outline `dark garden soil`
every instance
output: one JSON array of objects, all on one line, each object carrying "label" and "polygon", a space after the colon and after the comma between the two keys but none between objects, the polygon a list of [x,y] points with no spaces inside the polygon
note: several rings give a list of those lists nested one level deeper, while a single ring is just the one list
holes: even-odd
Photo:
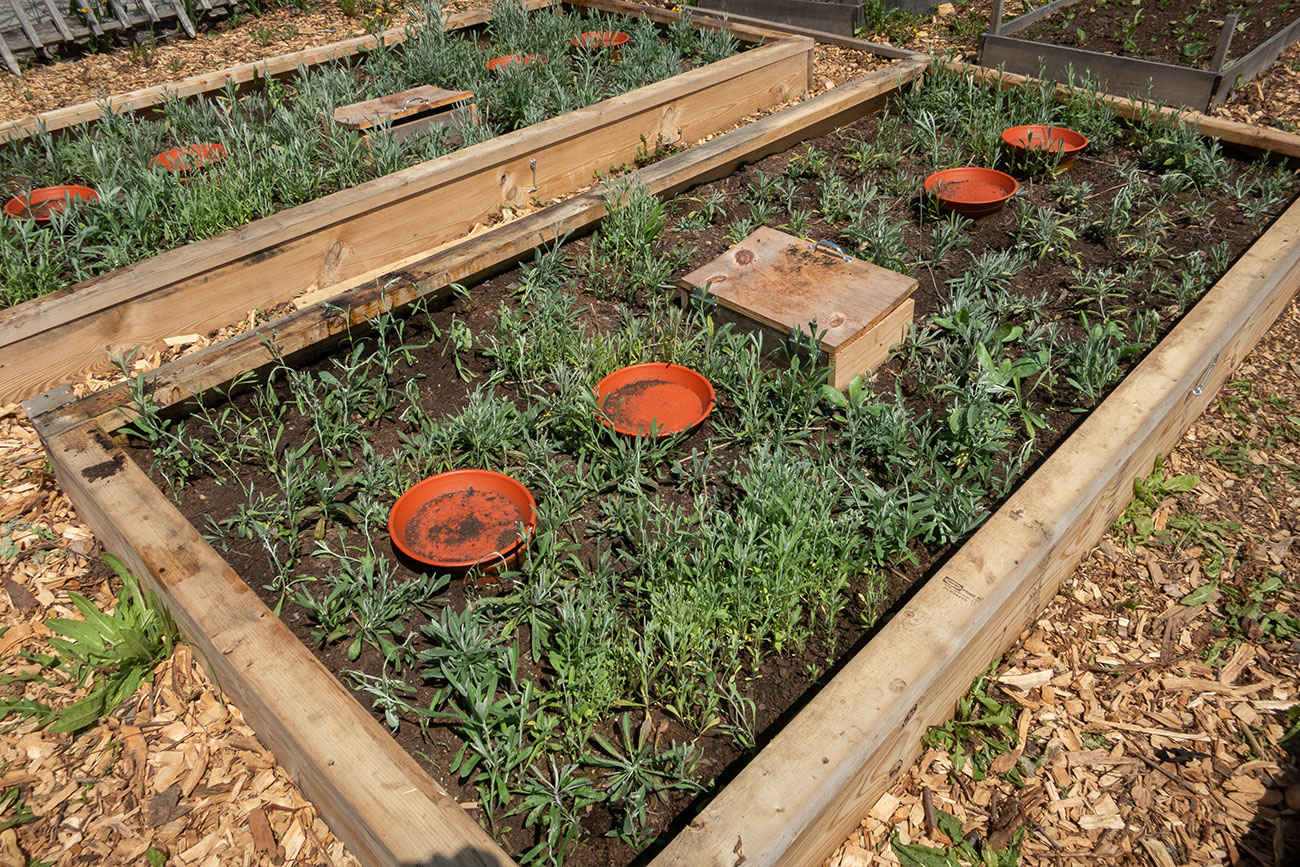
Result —
[{"label": "dark garden soil", "polygon": [[1110,0],[1084,0],[1044,19],[1041,23],[1011,35],[1018,37],[1112,54],[1204,68],[1208,68],[1215,55],[1225,16],[1230,13],[1239,15],[1238,28],[1232,39],[1226,61],[1241,58],[1300,17],[1300,4],[1293,0]]},{"label": "dark garden soil", "polygon": [[[884,570],[884,603],[868,609],[859,598],[871,598],[875,579],[863,574],[845,593],[847,602],[832,631],[820,630],[800,657],[771,655],[744,688],[756,705],[759,743],[776,731],[873,633],[863,623],[882,618],[956,548],[919,544]],[[742,199],[760,174],[781,177],[793,158],[805,159],[808,149],[799,148],[742,168],[731,176],[690,191],[670,204],[664,247],[690,250],[689,265],[673,274],[675,278],[723,253],[732,243],[727,228],[750,213]],[[227,538],[225,557],[270,606],[282,605],[281,617],[332,672],[355,668],[376,676],[385,674],[383,657],[367,644],[356,661],[348,658],[348,641],[324,644],[308,610],[263,588],[273,577],[263,547],[254,540]],[[917,271],[916,325],[923,334],[938,328],[927,321],[949,297],[948,281],[962,276],[974,255],[1015,246],[1008,234],[1017,220],[1011,207],[969,226],[970,246]],[[1218,189],[1207,193],[1214,203],[1201,223],[1175,219],[1164,238],[1165,255],[1172,259],[1225,243],[1233,260],[1263,231],[1263,223],[1245,218],[1235,197]],[[405,341],[414,344],[430,336],[430,324],[446,335],[459,319],[476,335],[493,333],[501,304],[517,308],[521,271],[515,269],[474,287],[443,308],[409,320]],[[1073,265],[1049,254],[1014,277],[1011,290],[1030,303],[1045,303],[1044,314],[1068,338],[1082,338],[1081,308],[1094,318],[1100,313],[1071,290]],[[451,353],[424,351],[405,375],[419,375],[421,402],[451,414],[467,405],[470,393],[493,371],[493,361],[477,351],[460,353],[459,363],[478,379],[464,382]],[[464,744],[449,727],[435,721],[424,735],[409,717],[395,736],[460,803],[477,801],[475,788],[447,771],[448,765]],[[647,718],[665,741],[696,742],[704,751],[699,774],[720,787],[748,754],[718,732],[690,731],[663,708],[650,707]],[[201,529],[230,516],[248,500],[240,490],[200,479],[179,491],[179,508]],[[565,860],[570,866],[627,863],[636,853],[613,837],[605,837],[616,818],[598,806],[581,816],[587,840]],[[1068,177],[1092,185],[1090,208],[1104,211],[1120,185],[1116,164],[1136,162],[1137,153],[1125,145],[1103,154],[1084,154]],[[1153,297],[1142,283],[1107,301],[1106,312],[1130,333],[1139,315],[1154,308],[1161,311],[1160,336],[1176,322],[1181,310],[1164,297]],[[847,177],[858,178],[861,168],[846,152],[856,140],[873,141],[881,121],[876,116],[810,143],[815,150],[832,156],[832,166]],[[1088,401],[1058,399],[1042,409],[1048,429],[1041,431],[1027,472],[1076,426]],[[726,467],[742,450],[715,439],[717,419],[737,412],[733,398],[719,391],[716,411],[680,446],[680,453],[713,448],[717,467]],[[873,388],[883,395],[900,388],[910,410],[943,414],[944,406],[924,394],[896,357],[877,372]],[[1116,239],[1092,240],[1084,233],[1069,247],[1081,267],[1123,269],[1129,262]],[[512,589],[501,581],[474,582],[452,580],[441,602],[459,611],[475,599],[501,595]],[[674,792],[666,806],[651,804],[651,828],[662,832],[685,820],[693,808],[692,797]],[[913,199],[903,233],[911,250],[929,250],[935,223]],[[584,295],[584,321],[594,330],[620,322],[619,302]],[[385,418],[376,424],[369,439],[378,454],[398,448],[404,423]],[[1022,177],[1020,198],[1038,207],[1055,203],[1054,180]],[[711,197],[721,201],[721,211],[703,231],[678,231],[677,223]],[[517,815],[504,823],[516,829],[499,835],[508,851],[517,855],[539,842]],[[545,684],[552,676],[548,664],[523,653],[520,660],[521,678]],[[722,509],[740,490],[723,469],[709,481],[721,492],[715,501]],[[662,502],[690,507],[691,498],[665,479],[656,492]],[[815,218],[802,232],[811,238],[844,241],[836,229]],[[594,537],[580,537],[578,558],[593,567],[601,548]],[[415,678],[409,704],[427,706],[438,691]],[[299,571],[309,576],[336,568],[336,562],[306,556]],[[428,614],[411,616],[412,646],[417,652],[431,647],[419,630]],[[815,180],[800,180],[801,207],[816,211]],[[298,420],[283,432],[286,449],[303,444],[305,426]],[[581,261],[592,245],[591,237],[569,243],[569,262]],[[900,169],[914,178],[925,173],[916,159],[904,156]],[[497,389],[522,404],[524,389],[508,382]],[[599,520],[596,502],[583,508],[580,516],[594,526]],[[414,580],[413,563],[398,561],[399,576]],[[134,457],[148,467],[152,458],[144,448],[134,448]],[[608,719],[596,729],[612,739],[614,722]],[[1171,213],[1188,193],[1169,193]],[[1230,177],[1240,178],[1249,167],[1233,162]],[[529,647],[528,629],[520,627],[519,647]],[[376,540],[376,550],[391,551],[388,539]],[[369,708],[372,697],[358,690],[357,699]],[[235,404],[251,411],[250,397],[240,397]],[[338,542],[333,528],[325,532],[326,542]],[[645,308],[645,298],[634,298],[633,307]],[[833,423],[825,435],[837,436]]]}]

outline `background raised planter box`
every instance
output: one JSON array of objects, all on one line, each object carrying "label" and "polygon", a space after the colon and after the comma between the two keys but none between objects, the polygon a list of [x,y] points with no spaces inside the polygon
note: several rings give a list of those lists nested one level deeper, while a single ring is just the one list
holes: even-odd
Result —
[{"label": "background raised planter box", "polygon": [[[0,403],[18,401],[51,386],[112,366],[105,352],[154,345],[171,335],[208,331],[242,319],[255,307],[269,308],[308,291],[332,294],[375,278],[404,260],[426,257],[431,250],[499,216],[503,208],[516,208],[565,195],[589,183],[595,174],[632,162],[647,145],[691,143],[804,94],[810,81],[812,41],[806,37],[777,37],[765,45],[717,62],[259,220],[238,229],[182,247],[0,313]],[[775,35],[747,27],[740,35],[756,40]],[[677,17],[659,10],[649,17]]]},{"label": "background raised planter box", "polygon": [[1253,79],[1300,38],[1300,20],[1295,21],[1230,65],[1225,65],[1235,17],[1224,25],[1215,55],[1208,69],[1057,45],[1011,36],[1076,3],[1080,0],[1056,0],[1008,21],[1003,20],[1004,0],[994,0],[988,30],[980,36],[979,62],[984,66],[1022,75],[1039,75],[1058,82],[1090,80],[1104,91],[1121,96],[1132,96],[1162,104],[1208,110],[1222,102],[1233,89]]},{"label": "background raised planter box", "polygon": [[[1133,479],[1146,474],[1154,457],[1174,443],[1300,285],[1300,206],[1292,206],[1152,353],[905,607],[652,862],[663,865],[804,864],[819,861],[837,845],[897,772],[916,755],[924,728],[947,718],[955,699],[1036,613],[1129,498]],[[374,863],[509,863],[391,741],[376,722],[296,643],[108,436],[123,420],[121,390],[67,405],[57,393],[27,404],[61,479],[81,514],[107,545],[158,588],[223,684],[355,852]],[[640,179],[659,193],[725,174],[734,166],[869,111],[895,83],[880,73],[642,170]],[[446,282],[499,265],[524,253],[532,231],[550,238],[600,219],[603,201],[595,190],[546,212],[494,229],[407,269],[417,278],[408,294],[445,291]],[[163,370],[161,400],[172,403],[257,365],[256,334]],[[405,298],[386,298],[378,287],[365,287],[346,298],[347,313],[305,310],[263,331],[292,336],[291,352]],[[1256,133],[1242,143],[1300,156],[1297,136]]]}]

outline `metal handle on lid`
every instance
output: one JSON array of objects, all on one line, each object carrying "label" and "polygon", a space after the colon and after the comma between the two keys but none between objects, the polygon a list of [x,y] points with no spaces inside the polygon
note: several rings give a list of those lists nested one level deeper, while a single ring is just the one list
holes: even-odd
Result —
[{"label": "metal handle on lid", "polygon": [[404,103],[401,110],[404,110],[409,107],[412,103],[427,103],[428,99],[421,96],[409,97]]},{"label": "metal handle on lid", "polygon": [[839,245],[833,242],[824,240],[819,240],[808,246],[809,251],[814,251],[820,246],[825,246],[832,249],[836,253],[846,262],[852,261],[850,256],[845,253]]}]

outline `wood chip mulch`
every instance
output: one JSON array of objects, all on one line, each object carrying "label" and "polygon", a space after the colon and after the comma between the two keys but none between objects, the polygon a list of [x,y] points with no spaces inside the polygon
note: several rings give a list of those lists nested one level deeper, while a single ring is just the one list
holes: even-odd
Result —
[{"label": "wood chip mulch", "polygon": [[[260,16],[245,14],[236,26],[221,21],[216,29],[201,32],[194,40],[181,35],[135,49],[119,48],[52,63],[29,64],[20,79],[0,69],[0,122],[72,105],[94,101],[104,95],[124,93],[267,58],[366,35],[365,18],[344,16],[336,2],[325,0],[304,11],[289,5],[269,10]],[[392,2],[386,27],[399,27],[415,20],[401,3]],[[446,14],[485,4],[486,0],[447,0],[442,4]]]},{"label": "wood chip mulch", "polygon": [[[1194,516],[1211,529],[1208,543],[1180,530],[1159,541],[1131,545],[1131,529],[1108,532],[994,673],[988,695],[1012,704],[1020,745],[1000,758],[1002,771],[1019,768],[1024,784],[1017,786],[995,774],[975,781],[969,763],[958,773],[948,752],[932,748],[883,795],[825,867],[857,867],[898,862],[889,839],[947,849],[952,842],[934,829],[935,809],[955,815],[967,837],[1005,847],[1018,829],[1025,829],[1020,864],[1289,865],[1300,863],[1300,766],[1281,743],[1300,689],[1300,642],[1294,634],[1280,639],[1268,627],[1270,613],[1300,619],[1300,544],[1300,330],[1300,307],[1293,303],[1233,377],[1216,404],[1196,422],[1164,464],[1166,476],[1191,474],[1200,478],[1192,491],[1162,498],[1150,515],[1155,532],[1185,526],[1178,516]],[[1263,597],[1261,610],[1244,614],[1236,607],[1272,575],[1281,578],[1282,588]]]}]

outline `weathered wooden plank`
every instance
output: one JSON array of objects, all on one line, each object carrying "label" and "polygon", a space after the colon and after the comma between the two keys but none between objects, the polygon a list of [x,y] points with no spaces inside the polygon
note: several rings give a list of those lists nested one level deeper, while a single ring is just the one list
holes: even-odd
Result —
[{"label": "weathered wooden plank", "polygon": [[[246,585],[110,438],[92,424],[51,435],[36,422],[62,487],[106,549],[116,554],[157,594],[221,685],[280,761],[294,775],[335,832],[364,863],[402,867],[415,864],[458,864],[508,867],[514,863],[418,765]],[[149,514],[149,520],[121,520],[123,516]]]},{"label": "weathered wooden plank", "polygon": [[980,63],[987,67],[1001,68],[1014,73],[1039,76],[1060,82],[1067,82],[1072,69],[1074,82],[1087,78],[1097,83],[1101,89],[1113,94],[1128,96],[1136,95],[1166,104],[1202,108],[1208,105],[1216,76],[1210,71],[1140,59],[1126,58],[1065,46],[1058,46],[988,33],[981,37]]},{"label": "weathered wooden plank", "polygon": [[187,35],[191,38],[196,38],[196,31],[194,26],[187,14],[182,0],[172,0],[171,5],[174,13],[180,22]]},{"label": "weathered wooden plank", "polygon": [[16,76],[22,76],[22,70],[15,56],[5,40],[3,34],[0,34],[0,55],[9,71]]},{"label": "weathered wooden plank", "polygon": [[737,13],[761,20],[794,25],[849,37],[863,24],[862,4],[854,4],[816,0],[701,0],[700,7],[725,13]]},{"label": "weathered wooden plank", "polygon": [[45,6],[51,18],[53,25],[64,40],[71,41],[74,37],[57,5],[51,0],[43,0]]},{"label": "weathered wooden plank", "polygon": [[129,15],[118,0],[108,0],[110,9],[113,13],[115,18],[124,29],[132,29],[138,22]]},{"label": "weathered wooden plank", "polygon": [[[151,374],[154,401],[168,407],[212,389],[227,386],[240,373],[257,370],[270,361],[265,341],[272,338],[281,354],[293,356],[361,324],[383,310],[404,306],[420,296],[441,297],[452,283],[474,281],[529,254],[537,244],[589,230],[606,214],[603,185],[566,201],[406,262],[392,263],[387,271],[287,316],[163,366]],[[912,81],[926,68],[926,60],[917,58],[877,72],[634,172],[652,193],[665,196],[730,173],[739,165],[788,148],[797,141],[845,125],[879,108],[890,93]],[[71,425],[88,415],[109,431],[132,418],[126,389],[118,386],[84,398]],[[347,309],[346,318],[331,309]]]},{"label": "weathered wooden plank", "polygon": [[1226,99],[1232,90],[1252,80],[1276,60],[1289,47],[1300,39],[1300,18],[1292,23],[1244,56],[1231,63],[1222,73],[1222,77],[1217,84],[1211,102],[1211,108]]},{"label": "weathered wooden plank", "polygon": [[825,31],[773,21],[767,21],[736,13],[721,13],[700,7],[694,7],[691,11],[691,20],[698,23],[706,21],[715,21],[720,24],[725,21],[731,24],[746,24],[759,25],[780,33],[807,36],[814,39],[818,42],[858,50],[888,58],[910,58],[926,56],[922,53],[885,44],[871,42],[867,40],[847,37]]},{"label": "weathered wooden plank", "polygon": [[417,87],[336,108],[333,114],[334,122],[348,129],[368,129],[386,120],[395,121],[473,98],[473,93],[469,91],[454,91],[427,85]]},{"label": "weathered wooden plank", "polygon": [[9,0],[10,7],[16,17],[22,31],[35,51],[43,48],[44,44],[19,0]]},{"label": "weathered wooden plank", "polygon": [[776,42],[312,202],[55,293],[0,312],[0,400],[20,399],[95,369],[108,369],[106,352],[156,342],[171,334],[206,331],[243,318],[251,308],[274,306],[302,292],[318,291],[381,271],[395,261],[423,253],[492,219],[500,209],[558,197],[588,183],[593,173],[632,161],[643,142],[696,141],[752,114],[803,94],[807,90],[812,40],[789,37]]},{"label": "weathered wooden plank", "polygon": [[[377,46],[398,44],[406,38],[407,27],[388,28],[377,34],[359,37],[186,78],[179,81],[109,96],[104,100],[79,104],[0,124],[0,144],[30,136],[40,128],[52,132],[99,118],[106,104],[113,111],[131,110],[147,115],[150,109],[161,105],[171,96],[182,98],[222,90],[228,82],[243,83],[261,78],[295,74],[298,69],[348,57]],[[490,8],[486,5],[446,16],[444,27],[449,30],[462,29],[484,23],[490,18]],[[557,0],[521,0],[527,9],[537,9],[553,5]],[[112,0],[116,9],[121,8]]]},{"label": "weathered wooden plank", "polygon": [[897,773],[919,756],[923,732],[951,717],[953,706],[972,681],[1040,613],[1060,584],[1131,499],[1133,480],[1148,473],[1156,456],[1170,450],[1300,287],[1300,204],[1293,205],[1187,316],[868,644],[654,860],[651,867],[732,867],[742,854],[746,865],[806,865],[820,862],[847,836]]},{"label": "weathered wooden plank", "polygon": [[1000,27],[992,31],[999,35],[1007,35],[1024,29],[1061,10],[1078,3],[1080,0],[1052,0],[1054,1],[1009,20],[1003,20]]}]

